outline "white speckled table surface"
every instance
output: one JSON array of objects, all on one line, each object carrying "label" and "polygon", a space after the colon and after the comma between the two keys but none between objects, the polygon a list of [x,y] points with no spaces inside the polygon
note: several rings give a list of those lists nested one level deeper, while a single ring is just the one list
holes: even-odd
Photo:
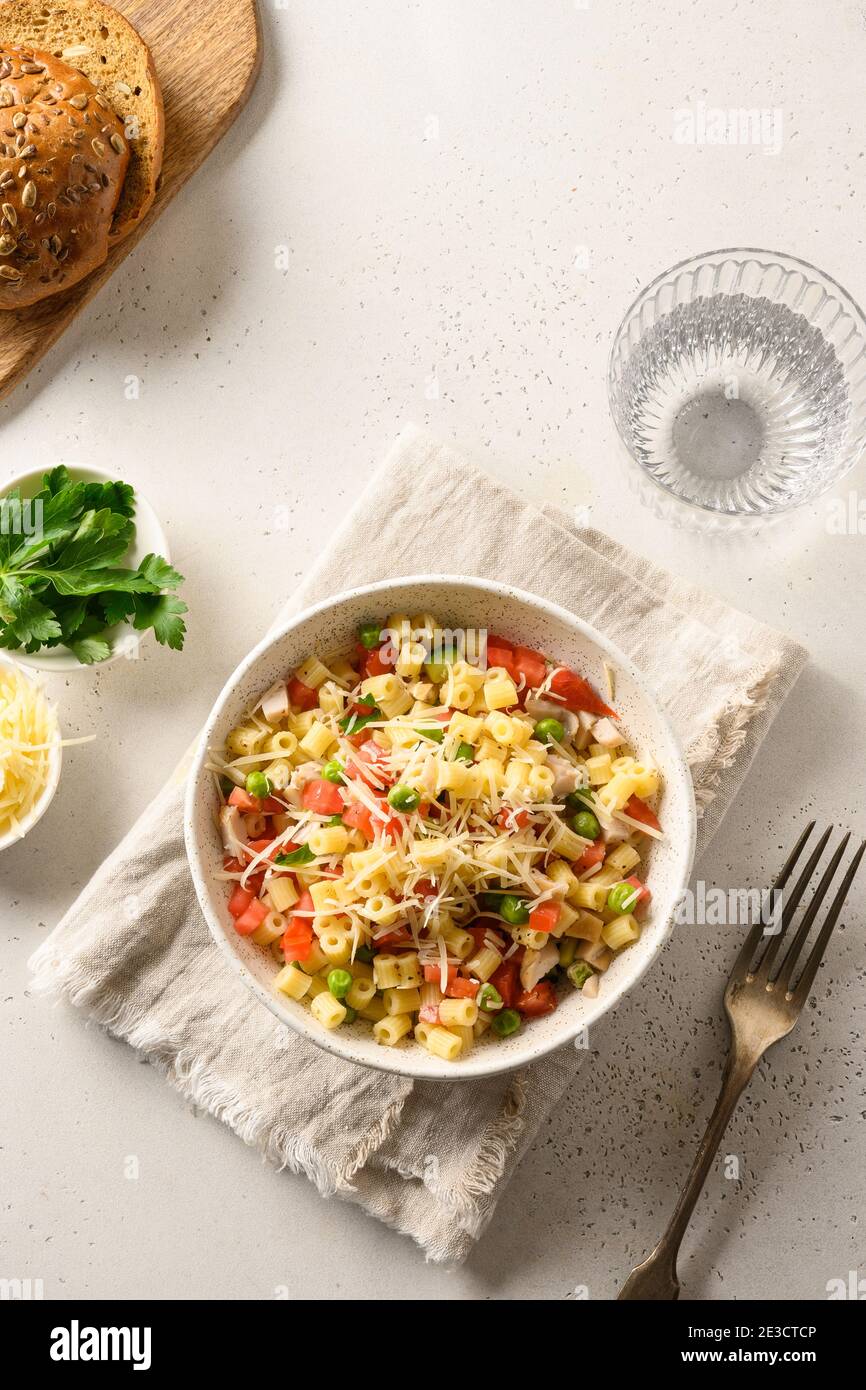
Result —
[{"label": "white speckled table surface", "polygon": [[[774,0],[717,7],[667,0],[639,10],[624,1],[294,0],[286,9],[264,0],[264,71],[248,108],[217,152],[32,377],[0,410],[3,471],[73,460],[116,469],[140,486],[165,522],[192,614],[183,656],[148,646],[139,662],[52,680],[68,734],[96,733],[96,743],[70,751],[52,811],[24,844],[0,857],[2,1094],[0,1276],[42,1278],[46,1297],[270,1297],[283,1286],[313,1297],[543,1298],[608,1297],[659,1234],[717,1089],[724,1038],[719,991],[735,946],[719,927],[681,927],[644,984],[594,1032],[591,1063],[525,1159],[477,1251],[457,1273],[426,1266],[414,1247],[349,1206],[320,1200],[304,1179],[268,1169],[224,1127],[195,1113],[127,1048],[27,995],[26,959],[174,766],[220,686],[347,508],[371,466],[408,418],[429,426],[524,492],[569,508],[588,504],[594,524],[806,643],[813,656],[698,873],[715,885],[760,882],[808,811],[866,830],[859,737],[866,715],[866,647],[860,606],[866,577],[865,537],[832,534],[824,503],[754,540],[711,542],[670,528],[636,503],[621,479],[604,390],[609,337],[637,289],[676,260],[715,246],[759,245],[787,250],[819,265],[864,301],[862,91],[866,7],[851,0]],[[826,1283],[864,1265],[864,913],[856,902],[798,1031],[761,1066],[723,1148],[740,1161],[738,1181],[717,1163],[685,1244],[683,1291],[695,1299],[825,1297]],[[672,138],[676,111],[699,104],[781,109],[782,149],[680,145]],[[836,495],[865,486],[861,467]]]}]

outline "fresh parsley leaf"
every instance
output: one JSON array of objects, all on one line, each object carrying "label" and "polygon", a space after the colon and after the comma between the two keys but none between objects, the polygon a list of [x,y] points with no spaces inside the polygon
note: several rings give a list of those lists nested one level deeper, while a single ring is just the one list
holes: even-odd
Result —
[{"label": "fresh parsley leaf", "polygon": [[138,631],[152,627],[157,641],[176,650],[182,649],[186,631],[186,627],[180,615],[187,612],[187,606],[173,595],[135,595],[135,609],[134,626]]},{"label": "fresh parsley leaf", "polygon": [[183,577],[163,558],[154,554],[147,554],[139,566],[138,573],[148,580],[153,586],[155,590],[173,589],[183,582]]},{"label": "fresh parsley leaf", "polygon": [[98,600],[105,616],[106,623],[111,626],[121,623],[134,612],[135,604],[131,594],[119,591],[112,591],[107,593],[100,593]]},{"label": "fresh parsley leaf", "polygon": [[14,491],[0,501],[0,646],[31,651],[65,642],[85,665],[105,659],[111,652],[104,630],[131,618],[138,631],[152,627],[159,642],[179,650],[184,642],[186,605],[169,593],[183,582],[182,576],[163,558],[150,553],[135,570],[120,565],[134,538],[135,496],[131,486],[123,482],[94,483],[74,482],[63,465],[43,474],[41,490],[29,502]]},{"label": "fresh parsley leaf", "polygon": [[111,654],[112,648],[110,642],[103,636],[95,634],[87,636],[78,636],[68,640],[67,645],[81,663],[87,665],[106,660]]},{"label": "fresh parsley leaf", "polygon": [[54,604],[54,612],[60,624],[62,637],[66,640],[72,637],[87,619],[89,599],[85,597],[58,597]]},{"label": "fresh parsley leaf", "polygon": [[[349,735],[359,732],[370,723],[382,719],[382,713],[376,704],[374,699],[369,693],[359,697],[355,703],[354,710],[339,720],[338,724],[341,729]],[[358,711],[362,708],[368,712],[362,714]]]},{"label": "fresh parsley leaf", "polygon": [[101,483],[88,483],[84,485],[83,509],[98,511],[106,508],[112,512],[130,518],[134,515],[135,509],[134,491],[129,484],[118,481]]},{"label": "fresh parsley leaf", "polygon": [[308,844],[304,844],[297,849],[286,854],[281,854],[277,855],[274,861],[276,865],[283,866],[302,866],[310,863],[316,858]]},{"label": "fresh parsley leaf", "polygon": [[27,646],[32,643],[39,645],[52,638],[61,636],[61,627],[49,608],[36,597],[31,590],[17,580],[0,577],[0,603],[9,616],[6,620],[4,630],[18,643]]}]

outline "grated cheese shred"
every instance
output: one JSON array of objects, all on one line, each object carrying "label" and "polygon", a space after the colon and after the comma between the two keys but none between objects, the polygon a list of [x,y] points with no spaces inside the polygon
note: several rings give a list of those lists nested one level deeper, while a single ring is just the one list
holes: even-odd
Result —
[{"label": "grated cheese shred", "polygon": [[2,664],[0,668],[0,835],[23,835],[29,818],[51,776],[52,754],[59,742],[56,715],[39,684],[30,679],[17,666]]}]

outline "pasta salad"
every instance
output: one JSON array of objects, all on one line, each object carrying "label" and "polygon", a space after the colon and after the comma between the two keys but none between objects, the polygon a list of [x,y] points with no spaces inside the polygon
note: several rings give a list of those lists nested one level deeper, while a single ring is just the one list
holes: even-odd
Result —
[{"label": "pasta salad", "polygon": [[505,1039],[534,1018],[553,1013],[564,988],[594,995],[614,955],[638,939],[651,896],[640,867],[647,845],[663,831],[652,806],[660,790],[660,770],[635,756],[614,709],[614,674],[608,669],[607,701],[579,674],[541,653],[484,630],[446,630],[431,614],[395,615],[362,624],[354,648],[310,658],[264,694],[207,764],[218,780],[228,913],[236,931],[272,953],[280,965],[273,988],[306,1006],[323,1029],[336,1029],[362,1019],[386,1048],[413,1041],[445,1061],[464,1057],[482,1036]]}]

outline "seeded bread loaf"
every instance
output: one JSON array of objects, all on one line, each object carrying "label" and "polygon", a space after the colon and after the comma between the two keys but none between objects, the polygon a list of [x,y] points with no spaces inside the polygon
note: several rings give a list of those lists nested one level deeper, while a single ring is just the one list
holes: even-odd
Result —
[{"label": "seeded bread loaf", "polygon": [[100,92],[123,123],[130,149],[130,163],[111,232],[112,241],[119,241],[137,226],[153,202],[162,165],[164,124],[162,96],[149,49],[130,23],[112,7],[97,0],[0,0],[0,43],[35,46],[79,69]]},{"label": "seeded bread loaf", "polygon": [[76,283],[105,261],[110,247],[109,233],[129,162],[129,151],[121,122],[86,77],[67,64],[33,48],[14,48],[0,44],[0,309],[21,309]]}]

